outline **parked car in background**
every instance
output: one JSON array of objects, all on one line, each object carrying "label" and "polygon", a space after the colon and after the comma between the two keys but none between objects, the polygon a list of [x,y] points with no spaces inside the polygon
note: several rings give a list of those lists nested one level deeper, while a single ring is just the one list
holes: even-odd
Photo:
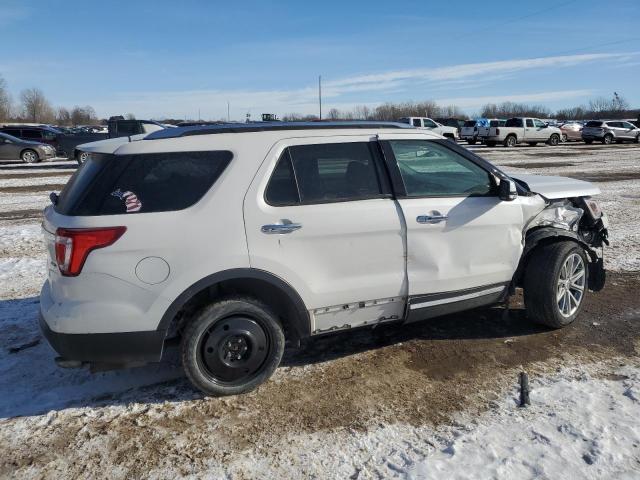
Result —
[{"label": "parked car in background", "polygon": [[459,137],[457,128],[442,125],[427,117],[405,117],[398,120],[401,123],[405,123],[417,128],[428,130],[441,135],[452,141],[456,141]]},{"label": "parked car in background", "polygon": [[81,165],[87,158],[87,153],[77,148],[80,145],[107,139],[123,137],[128,137],[141,134],[146,134],[166,128],[162,124],[148,120],[127,120],[120,116],[116,116],[109,119],[106,133],[90,133],[85,130],[81,133],[65,136],[60,139],[64,150],[68,159],[74,159]]},{"label": "parked car in background", "polygon": [[478,127],[478,141],[484,141],[483,139],[488,136],[492,128],[496,128],[504,126],[506,122],[506,119],[481,119],[483,120]]},{"label": "parked car in background", "polygon": [[474,145],[478,140],[478,129],[480,118],[475,120],[469,120],[464,123],[461,130],[460,135],[460,139],[467,141],[470,145]]},{"label": "parked car in background", "polygon": [[504,126],[490,128],[488,134],[481,139],[489,146],[494,146],[498,143],[502,143],[506,147],[512,147],[520,143],[527,143],[533,147],[538,143],[546,143],[553,146],[558,145],[561,141],[561,131],[559,128],[550,126],[542,120],[533,118],[523,117],[516,117],[506,121]]},{"label": "parked car in background", "polygon": [[565,123],[559,126],[562,133],[562,142],[577,141],[582,141],[582,133],[583,125],[579,123],[573,122],[568,122],[570,123]]},{"label": "parked car in background", "polygon": [[55,150],[53,146],[38,142],[24,140],[5,133],[0,133],[0,160],[21,160],[26,163],[33,163],[48,159],[55,157]]},{"label": "parked car in background", "polygon": [[0,132],[4,133],[23,140],[47,144],[51,145],[55,150],[56,155],[63,155],[64,151],[61,144],[61,139],[65,134],[61,131],[52,127],[44,125],[40,126],[28,125],[6,125],[0,128]]},{"label": "parked car in background", "polygon": [[604,144],[610,144],[615,142],[620,143],[627,141],[632,141],[640,144],[640,129],[629,122],[616,120],[611,121],[593,120],[586,123],[581,133],[582,138],[588,145],[598,140]]},{"label": "parked car in background", "polygon": [[463,126],[465,124],[466,120],[455,118],[436,118],[435,121],[440,124],[446,126],[455,127],[458,131],[458,138],[460,135],[460,133]]}]

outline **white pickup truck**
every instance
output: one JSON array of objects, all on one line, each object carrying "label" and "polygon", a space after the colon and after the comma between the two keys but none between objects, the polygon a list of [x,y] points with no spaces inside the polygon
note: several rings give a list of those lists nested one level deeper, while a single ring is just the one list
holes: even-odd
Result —
[{"label": "white pickup truck", "polygon": [[417,128],[429,130],[442,136],[455,142],[459,137],[457,128],[443,125],[427,117],[403,117],[397,122],[408,124]]},{"label": "white pickup truck", "polygon": [[543,142],[556,147],[560,142],[562,133],[558,128],[550,126],[542,120],[524,117],[509,118],[503,126],[491,127],[481,138],[486,145],[492,147],[501,142],[506,147],[512,147],[517,144],[525,142],[532,146]]}]

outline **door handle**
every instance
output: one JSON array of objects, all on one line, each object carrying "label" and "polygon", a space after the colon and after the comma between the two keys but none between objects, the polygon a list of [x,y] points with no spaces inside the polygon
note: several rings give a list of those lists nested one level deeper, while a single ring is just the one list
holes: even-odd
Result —
[{"label": "door handle", "polygon": [[291,233],[302,228],[302,225],[297,223],[283,223],[279,224],[269,224],[261,226],[261,232],[267,234],[286,234]]},{"label": "door handle", "polygon": [[448,215],[435,214],[433,215],[421,215],[416,218],[417,223],[424,224],[435,224],[448,219]]}]

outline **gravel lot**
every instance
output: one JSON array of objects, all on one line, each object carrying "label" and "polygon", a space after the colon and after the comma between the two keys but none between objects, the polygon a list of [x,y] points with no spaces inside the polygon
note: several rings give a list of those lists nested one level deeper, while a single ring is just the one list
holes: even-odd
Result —
[{"label": "gravel lot", "polygon": [[[513,299],[511,312],[496,308],[463,313],[401,328],[389,326],[315,339],[302,351],[290,351],[272,381],[246,396],[218,399],[202,398],[183,378],[173,349],[161,365],[92,375],[82,370],[59,370],[53,363],[54,354],[37,331],[38,292],[44,277],[45,254],[39,236],[39,213],[48,201],[48,192],[62,185],[75,166],[70,161],[35,165],[0,164],[0,391],[0,477],[57,478],[97,477],[124,478],[152,477],[281,478],[309,476],[315,478],[538,478],[640,478],[640,297],[640,145],[596,145],[572,144],[555,147],[469,148],[509,171],[569,176],[594,182],[602,189],[601,202],[610,219],[611,246],[605,256],[610,275],[605,291],[589,297],[579,321],[562,331],[550,331],[525,320],[519,298]],[[531,375],[533,404],[528,410],[515,407],[517,373],[524,369]]]}]

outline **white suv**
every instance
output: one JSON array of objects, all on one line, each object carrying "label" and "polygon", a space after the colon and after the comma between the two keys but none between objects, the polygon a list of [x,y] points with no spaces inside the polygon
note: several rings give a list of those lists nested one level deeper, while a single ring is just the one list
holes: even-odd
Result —
[{"label": "white suv", "polygon": [[147,137],[115,146],[107,141],[88,145],[91,155],[45,211],[44,228],[50,256],[48,276],[41,293],[41,329],[57,351],[59,366],[128,366],[161,360],[166,339],[180,337],[184,370],[194,385],[210,395],[245,393],[270,377],[280,362],[286,342],[297,347],[303,339],[331,332],[390,322],[407,323],[482,306],[504,303],[517,287],[523,287],[527,312],[533,320],[557,328],[575,320],[587,290],[600,290],[605,282],[600,250],[607,237],[606,218],[590,196],[600,192],[590,183],[564,178],[525,176],[513,179],[483,159],[436,134],[395,124],[353,122],[349,123],[250,124],[176,128],[152,133]]}]

